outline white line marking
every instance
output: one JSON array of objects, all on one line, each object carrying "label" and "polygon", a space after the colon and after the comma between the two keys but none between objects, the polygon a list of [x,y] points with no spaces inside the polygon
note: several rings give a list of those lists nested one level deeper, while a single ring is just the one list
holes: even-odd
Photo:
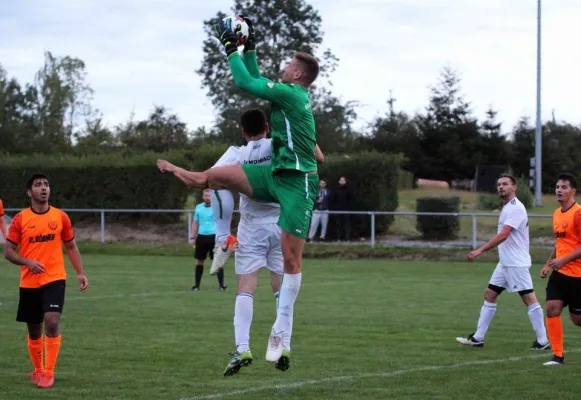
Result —
[{"label": "white line marking", "polygon": [[[301,388],[308,385],[312,385],[371,378],[388,378],[400,375],[404,375],[417,372],[436,371],[453,368],[475,366],[480,365],[497,364],[507,362],[512,362],[538,358],[545,358],[550,359],[552,353],[548,351],[537,355],[510,357],[501,359],[483,360],[478,360],[455,364],[427,366],[418,368],[404,369],[387,372],[362,374],[358,375],[349,375],[302,381],[290,383],[261,386],[227,392],[191,397],[182,397],[178,400],[199,400],[216,399],[230,396],[234,396],[263,391],[268,391],[284,389],[290,389]],[[581,349],[567,350],[568,353],[581,351]]]}]

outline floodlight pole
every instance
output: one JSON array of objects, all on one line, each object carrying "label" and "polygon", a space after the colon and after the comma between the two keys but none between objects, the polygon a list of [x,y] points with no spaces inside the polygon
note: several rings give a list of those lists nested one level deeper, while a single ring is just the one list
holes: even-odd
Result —
[{"label": "floodlight pole", "polygon": [[541,0],[537,0],[537,59],[536,92],[536,121],[535,144],[535,204],[538,208],[542,206],[542,131],[541,108]]}]

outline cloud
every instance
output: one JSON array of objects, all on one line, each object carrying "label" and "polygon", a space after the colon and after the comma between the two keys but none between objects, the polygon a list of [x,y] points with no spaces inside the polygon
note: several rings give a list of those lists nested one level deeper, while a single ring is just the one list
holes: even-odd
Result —
[{"label": "cloud", "polygon": [[[490,104],[496,109],[507,130],[524,114],[534,117],[536,100],[536,5],[531,0],[466,0],[462,2],[450,0],[319,0],[310,2],[321,14],[325,33],[324,48],[329,47],[340,59],[339,67],[332,77],[334,93],[346,100],[357,100],[363,105],[359,110],[358,127],[362,127],[375,116],[384,112],[389,91],[393,90],[399,108],[412,113],[426,106],[429,85],[436,83],[439,72],[445,64],[461,72],[464,95],[480,118]],[[0,61],[8,71],[22,82],[32,81],[35,71],[42,65],[43,52],[49,50],[56,55],[72,55],[82,59],[87,63],[88,78],[95,91],[94,106],[101,110],[110,124],[124,122],[133,110],[138,118],[145,117],[155,104],[165,105],[186,121],[191,128],[212,124],[214,117],[211,103],[206,97],[199,77],[195,72],[202,60],[203,20],[212,17],[218,10],[229,11],[232,1],[216,0],[210,3],[181,0],[134,1],[58,0],[25,0],[4,5],[0,21]],[[557,117],[576,123],[581,122],[575,95],[581,91],[581,82],[576,75],[581,66],[581,56],[576,50],[576,38],[581,37],[581,3],[573,0],[544,1],[543,18],[543,119],[549,118],[554,107]]]}]

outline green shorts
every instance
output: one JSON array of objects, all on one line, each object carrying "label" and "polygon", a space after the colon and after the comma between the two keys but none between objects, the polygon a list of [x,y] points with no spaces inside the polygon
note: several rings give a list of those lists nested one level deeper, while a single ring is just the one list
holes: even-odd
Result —
[{"label": "green shorts", "polygon": [[244,164],[242,167],[253,191],[253,199],[260,201],[279,203],[281,210],[278,225],[287,232],[295,236],[305,239],[308,233],[319,184],[319,174],[308,174],[294,170],[282,170],[273,172],[270,165]]}]

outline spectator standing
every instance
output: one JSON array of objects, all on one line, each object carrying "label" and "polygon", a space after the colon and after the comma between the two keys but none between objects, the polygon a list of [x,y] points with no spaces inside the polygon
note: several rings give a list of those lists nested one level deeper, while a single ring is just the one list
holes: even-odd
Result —
[{"label": "spectator standing", "polygon": [[325,240],[329,217],[328,211],[329,209],[329,200],[330,194],[327,188],[326,181],[320,179],[318,196],[314,206],[314,211],[312,217],[308,239],[310,242],[315,236],[319,226],[321,226],[320,237],[321,242]]}]

